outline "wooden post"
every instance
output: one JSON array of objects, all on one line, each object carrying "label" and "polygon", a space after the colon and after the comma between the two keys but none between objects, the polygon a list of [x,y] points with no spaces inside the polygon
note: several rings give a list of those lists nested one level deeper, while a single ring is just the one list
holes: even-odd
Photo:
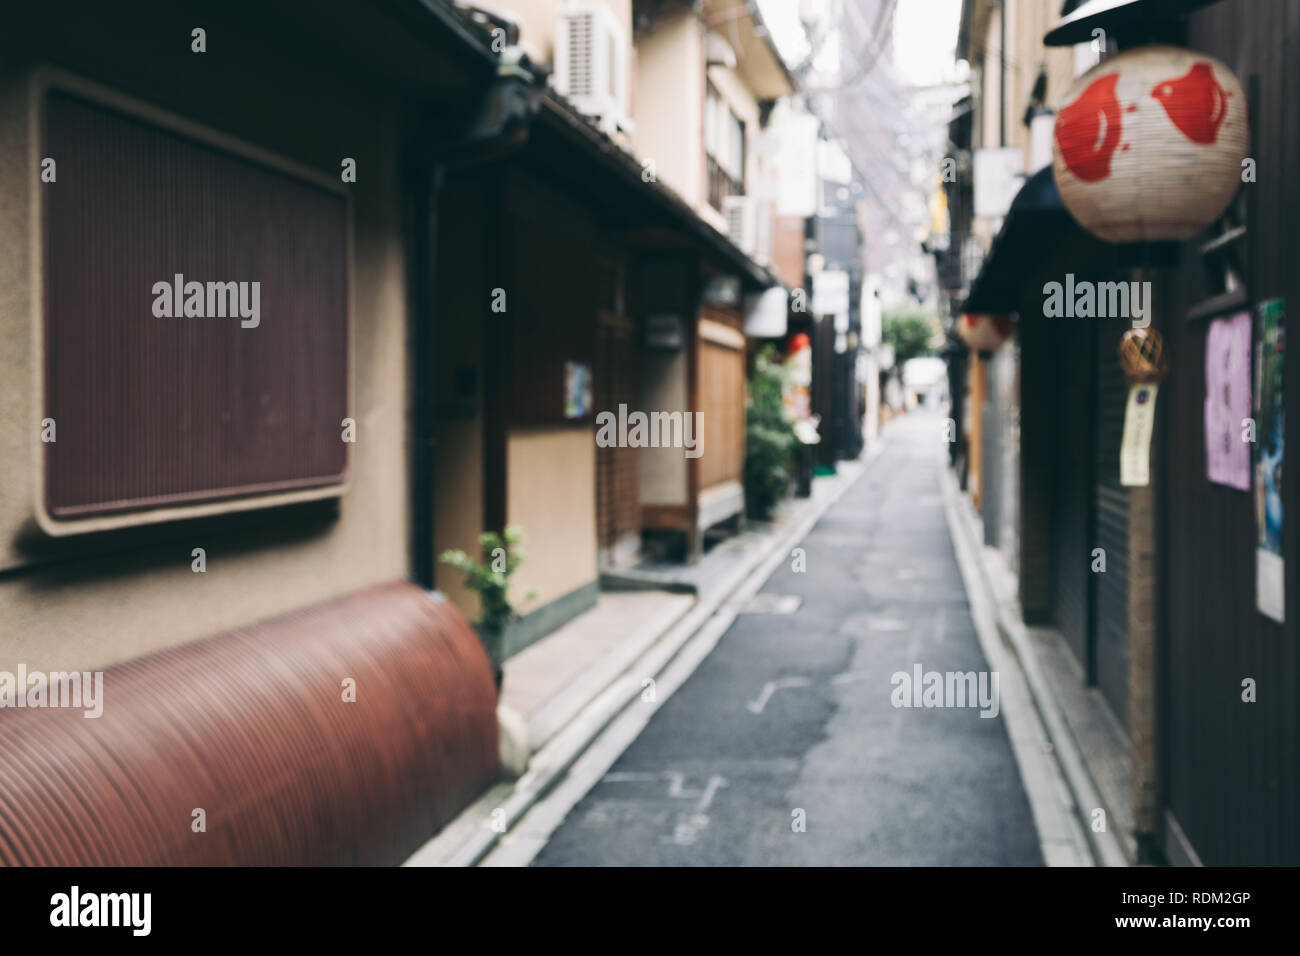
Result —
[{"label": "wooden post", "polygon": [[970,413],[971,431],[968,452],[969,475],[973,478],[972,501],[977,511],[982,511],[983,476],[982,461],[982,412],[986,387],[986,360],[982,353],[972,350]]},{"label": "wooden post", "polygon": [[1154,473],[1150,485],[1129,488],[1128,581],[1129,680],[1129,717],[1132,752],[1132,806],[1139,847],[1144,839],[1157,833],[1156,724],[1156,550]]},{"label": "wooden post", "polygon": [[[1129,487],[1127,612],[1129,641],[1129,722],[1132,768],[1132,807],[1139,862],[1152,862],[1151,850],[1159,830],[1157,690],[1157,558],[1156,493],[1158,478],[1158,442],[1152,441],[1147,485]],[[1142,353],[1148,357],[1145,363],[1145,377],[1134,376],[1132,368],[1124,368],[1129,381],[1160,381],[1168,370],[1158,331],[1151,329],[1148,338],[1158,347]],[[1138,270],[1134,276],[1139,282],[1150,277],[1146,270]]]}]

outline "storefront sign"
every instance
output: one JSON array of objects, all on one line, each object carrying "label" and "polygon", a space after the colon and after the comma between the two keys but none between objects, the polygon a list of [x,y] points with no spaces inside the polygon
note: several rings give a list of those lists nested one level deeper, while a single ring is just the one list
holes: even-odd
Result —
[{"label": "storefront sign", "polygon": [[1128,487],[1149,485],[1149,469],[1150,447],[1154,424],[1155,408],[1158,386],[1154,384],[1139,384],[1130,387],[1125,417],[1120,457],[1121,485]]},{"label": "storefront sign", "polygon": [[645,340],[647,348],[655,350],[677,350],[682,348],[684,340],[683,319],[679,314],[650,314],[645,321]]},{"label": "storefront sign", "polygon": [[789,294],[784,286],[776,285],[760,294],[745,297],[744,322],[745,335],[760,338],[781,338],[787,333],[789,305]]},{"label": "storefront sign", "polygon": [[701,304],[723,307],[735,307],[740,305],[741,299],[741,282],[739,278],[734,276],[718,276],[710,279],[706,282],[701,292]]},{"label": "storefront sign", "polygon": [[1014,199],[1023,185],[1025,176],[1023,150],[1018,147],[986,148],[975,150],[973,158],[974,215],[983,218],[998,218],[1006,216]]},{"label": "storefront sign", "polygon": [[1217,319],[1210,324],[1207,334],[1206,353],[1206,392],[1204,404],[1204,420],[1207,475],[1210,481],[1244,491],[1250,490],[1250,451],[1249,436],[1243,434],[1244,423],[1251,415],[1250,367],[1251,319],[1247,312],[1228,318]]},{"label": "storefront sign", "polygon": [[846,323],[850,305],[850,277],[847,272],[839,270],[827,270],[814,276],[812,311],[818,315],[844,315]]},{"label": "storefront sign", "polygon": [[1284,622],[1285,586],[1283,551],[1283,507],[1282,490],[1284,451],[1284,407],[1285,302],[1279,298],[1262,303],[1259,307],[1260,324],[1255,353],[1256,369],[1255,407],[1256,441],[1253,447],[1257,536],[1257,607],[1260,612],[1279,622]]}]

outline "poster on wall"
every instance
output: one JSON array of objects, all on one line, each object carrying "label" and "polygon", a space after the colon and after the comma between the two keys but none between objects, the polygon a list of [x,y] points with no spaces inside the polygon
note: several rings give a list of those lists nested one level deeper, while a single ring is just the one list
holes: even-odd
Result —
[{"label": "poster on wall", "polygon": [[1250,446],[1248,436],[1243,436],[1243,422],[1251,416],[1251,318],[1247,312],[1232,317],[1215,319],[1208,328],[1206,346],[1204,421],[1207,476],[1210,481],[1243,491],[1250,491]]},{"label": "poster on wall", "polygon": [[1285,407],[1284,384],[1285,300],[1275,299],[1261,303],[1259,307],[1259,330],[1255,353],[1255,410],[1256,440],[1253,447],[1257,536],[1257,607],[1260,612],[1281,623],[1284,619],[1285,587],[1283,555],[1283,511],[1282,488],[1284,455]]},{"label": "poster on wall", "polygon": [[567,419],[580,419],[590,414],[592,407],[592,384],[589,366],[581,363],[565,362],[565,399],[564,414]]}]

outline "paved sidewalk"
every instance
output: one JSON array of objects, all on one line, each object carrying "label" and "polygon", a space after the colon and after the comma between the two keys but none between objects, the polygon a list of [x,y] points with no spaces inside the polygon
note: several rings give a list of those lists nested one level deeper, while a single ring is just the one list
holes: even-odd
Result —
[{"label": "paved sidewalk", "polygon": [[602,592],[596,606],[507,660],[504,666],[503,691],[499,706],[520,716],[527,728],[527,744],[530,753],[540,749],[665,633],[697,602],[692,595],[650,591]]}]

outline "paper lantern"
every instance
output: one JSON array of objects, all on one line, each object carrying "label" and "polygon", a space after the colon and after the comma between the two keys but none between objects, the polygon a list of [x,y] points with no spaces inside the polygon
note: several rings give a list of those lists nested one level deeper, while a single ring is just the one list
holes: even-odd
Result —
[{"label": "paper lantern", "polygon": [[1185,240],[1198,234],[1220,217],[1239,190],[1250,137],[1247,99],[1236,77],[1223,63],[1205,54],[1173,46],[1151,45],[1135,48],[1103,62],[1078,80],[1058,113],[1054,134],[1053,168],[1058,190],[1067,209],[1086,230],[1112,243]]},{"label": "paper lantern", "polygon": [[989,352],[997,350],[1012,333],[1012,321],[1010,315],[1000,314],[978,314],[968,313],[962,315],[957,324],[957,334],[970,349],[977,352]]}]

